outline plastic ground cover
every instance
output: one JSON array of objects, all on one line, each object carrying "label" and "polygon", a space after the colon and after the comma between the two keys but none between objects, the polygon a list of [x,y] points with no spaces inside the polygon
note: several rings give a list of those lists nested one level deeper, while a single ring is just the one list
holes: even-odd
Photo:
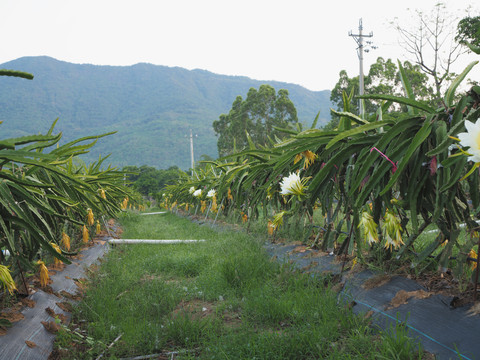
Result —
[{"label": "plastic ground cover", "polygon": [[[63,314],[70,320],[71,314],[60,309],[57,304],[70,299],[45,292],[39,289],[33,294],[28,297],[36,303],[33,308],[26,307],[21,311],[25,318],[14,323],[4,336],[0,336],[0,360],[24,360],[28,359],[37,360],[43,360],[47,359],[53,349],[54,334],[46,330],[42,322],[49,322],[55,320],[47,313],[46,309],[50,308],[57,314]],[[104,241],[101,242],[97,241],[95,245],[84,250],[80,253],[82,256],[80,260],[74,260],[62,270],[51,276],[53,282],[51,285],[52,291],[58,294],[65,290],[68,294],[75,294],[77,289],[74,279],[79,279],[85,276],[85,270],[94,263],[107,251],[109,245]]]},{"label": "plastic ground cover", "polygon": [[[409,330],[409,335],[413,338],[418,338],[425,350],[436,355],[436,359],[442,360],[453,359],[475,360],[480,358],[480,315],[470,316],[469,311],[472,304],[455,308],[449,307],[453,297],[441,295],[427,295],[428,291],[415,281],[406,278],[395,276],[372,288],[363,286],[368,281],[375,279],[378,275],[371,271],[363,271],[355,274],[344,273],[342,280],[345,284],[339,295],[339,300],[352,305],[354,313],[365,314],[371,311],[372,323],[383,329],[387,329],[399,322],[404,322]],[[311,256],[321,254],[316,250],[295,251],[298,247],[294,245],[287,245],[265,244],[266,252],[279,261],[290,262],[299,269],[307,269],[311,272],[341,274],[342,263],[334,261],[334,256]],[[420,297],[411,296],[405,303],[401,302],[393,308],[391,302],[401,290],[405,294],[420,294]]]}]

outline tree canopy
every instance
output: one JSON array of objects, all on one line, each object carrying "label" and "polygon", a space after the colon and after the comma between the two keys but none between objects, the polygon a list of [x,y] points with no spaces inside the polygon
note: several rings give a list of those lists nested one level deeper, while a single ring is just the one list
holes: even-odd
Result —
[{"label": "tree canopy", "polygon": [[177,166],[173,166],[167,169],[157,169],[154,167],[143,165],[139,167],[135,166],[127,166],[122,168],[122,171],[126,173],[126,178],[132,187],[143,195],[150,196],[163,190],[167,185],[176,183],[183,173]]},{"label": "tree canopy", "polygon": [[[365,94],[385,94],[399,96],[404,96],[401,82],[398,65],[390,59],[386,60],[378,56],[376,63],[372,64],[367,74],[364,78]],[[421,94],[417,100],[423,101],[427,101],[431,99],[433,93],[433,89],[427,85],[428,78],[426,74],[420,71],[420,67],[409,62],[405,61],[402,66],[415,94]],[[337,110],[343,110],[343,93],[350,94],[353,92],[354,96],[358,93],[359,81],[359,76],[350,78],[345,70],[342,70],[339,75],[339,79],[331,93],[330,100]],[[365,101],[365,113],[374,113],[378,107],[378,103],[373,101]],[[350,111],[354,113],[358,113],[358,102],[350,102]],[[337,119],[327,126],[330,127],[338,121]]]},{"label": "tree canopy", "polygon": [[472,17],[468,16],[460,20],[457,26],[457,34],[455,38],[460,43],[464,44],[468,43],[476,46],[480,46],[480,16]]},{"label": "tree canopy", "polygon": [[219,155],[224,156],[233,153],[234,150],[240,150],[246,147],[248,143],[247,132],[255,144],[260,145],[265,145],[269,143],[269,139],[280,138],[286,136],[274,127],[285,128],[298,123],[297,111],[293,103],[289,98],[288,90],[282,89],[277,93],[273,87],[269,85],[261,85],[258,90],[251,88],[248,92],[245,101],[240,95],[236,98],[229,113],[220,115],[219,119],[213,122],[213,126],[216,136],[218,136],[217,146]]},{"label": "tree canopy", "polygon": [[465,53],[465,49],[455,36],[455,32],[458,22],[458,16],[447,11],[445,4],[440,2],[435,5],[431,11],[426,13],[416,10],[412,17],[416,24],[414,27],[408,28],[403,24],[395,22],[395,26],[402,39],[401,45],[411,58],[429,78],[432,82],[437,105],[441,104],[442,96],[442,92],[448,87],[451,80],[455,78],[452,68],[453,64]]}]

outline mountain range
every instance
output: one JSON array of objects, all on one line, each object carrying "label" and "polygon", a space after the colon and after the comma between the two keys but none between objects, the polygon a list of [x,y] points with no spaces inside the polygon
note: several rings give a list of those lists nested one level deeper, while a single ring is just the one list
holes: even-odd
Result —
[{"label": "mountain range", "polygon": [[59,118],[54,133],[63,132],[62,143],[87,135],[96,135],[112,131],[117,133],[101,139],[84,159],[90,161],[98,159],[99,155],[111,155],[107,162],[120,167],[127,165],[146,165],[165,168],[175,165],[183,169],[190,168],[190,153],[189,134],[191,128],[194,135],[194,149],[196,162],[203,153],[213,158],[217,157],[216,138],[211,123],[224,113],[228,113],[235,98],[240,95],[244,98],[251,87],[258,88],[263,84],[269,84],[277,90],[286,88],[298,112],[299,121],[305,126],[309,126],[319,111],[320,115],[317,127],[330,121],[330,91],[311,91],[298,85],[273,81],[260,81],[241,76],[220,75],[204,70],[193,70],[142,63],[130,66],[111,66],[69,63],[44,56],[33,57],[23,57],[0,65],[0,68],[28,72],[34,75],[34,80],[0,76],[0,114],[2,139],[47,132],[54,120]]}]

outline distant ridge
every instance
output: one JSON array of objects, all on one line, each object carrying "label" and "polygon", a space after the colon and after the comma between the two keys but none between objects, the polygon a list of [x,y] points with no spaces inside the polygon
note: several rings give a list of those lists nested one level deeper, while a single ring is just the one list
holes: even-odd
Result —
[{"label": "distant ridge", "polygon": [[69,63],[44,56],[34,57],[23,57],[0,65],[0,68],[18,70],[32,73],[36,77],[32,80],[4,77],[0,77],[0,128],[2,139],[47,131],[54,120],[59,117],[56,132],[63,132],[63,142],[82,136],[117,131],[117,134],[101,139],[85,160],[92,161],[100,155],[112,154],[108,161],[117,166],[145,164],[159,168],[166,168],[176,165],[183,169],[189,168],[189,143],[186,136],[191,128],[196,135],[194,146],[196,161],[203,154],[217,158],[216,138],[211,125],[222,113],[228,113],[235,98],[240,94],[244,99],[249,88],[268,83],[276,89],[286,88],[297,109],[300,122],[309,126],[320,110],[319,127],[330,120],[330,91],[311,91],[298,85],[272,81],[260,81],[241,76],[231,76],[215,74],[205,70],[194,70],[141,63],[130,66],[105,66]]}]

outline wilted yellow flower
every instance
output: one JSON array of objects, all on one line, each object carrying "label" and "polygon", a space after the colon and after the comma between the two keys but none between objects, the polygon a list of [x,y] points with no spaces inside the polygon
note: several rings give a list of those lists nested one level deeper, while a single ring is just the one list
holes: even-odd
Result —
[{"label": "wilted yellow flower", "polygon": [[105,199],[106,201],[106,194],[104,189],[100,189],[100,194],[101,198]]},{"label": "wilted yellow flower", "polygon": [[318,156],[316,154],[309,150],[306,150],[296,155],[295,159],[294,160],[294,164],[295,164],[302,159],[303,156],[305,159],[303,168],[306,169],[313,163]]},{"label": "wilted yellow flower", "polygon": [[[50,242],[50,245],[55,249],[57,253],[61,254],[61,250],[59,246],[56,244],[52,242]],[[63,263],[61,260],[56,257],[55,256],[54,261],[55,266],[59,265]]]},{"label": "wilted yellow flower", "polygon": [[17,290],[15,283],[7,266],[1,265],[0,266],[0,281],[7,290],[9,291],[10,295],[12,295],[14,290]]},{"label": "wilted yellow flower", "polygon": [[318,156],[314,153],[309,150],[305,151],[304,151],[296,155],[294,160],[293,161],[294,165],[295,164],[301,160],[303,156],[305,159],[303,166],[304,169],[308,169],[308,168],[315,160]]},{"label": "wilted yellow flower", "polygon": [[273,235],[275,228],[276,228],[273,222],[269,220],[268,222],[267,229],[269,235]]},{"label": "wilted yellow flower", "polygon": [[87,211],[87,223],[90,227],[91,226],[94,224],[94,216],[93,212],[91,208],[88,208]]},{"label": "wilted yellow flower", "polygon": [[387,209],[384,218],[385,243],[385,248],[392,251],[392,247],[396,249],[403,245],[404,245],[401,234],[402,228],[399,219],[391,211]]},{"label": "wilted yellow flower", "polygon": [[88,243],[89,239],[89,233],[87,228],[84,224],[83,226],[82,235],[83,239],[84,244],[85,243]]},{"label": "wilted yellow flower", "polygon": [[207,207],[206,202],[206,200],[201,200],[201,211],[203,214],[206,209],[206,205]]},{"label": "wilted yellow flower", "polygon": [[67,251],[71,250],[70,249],[70,237],[64,232],[62,232],[61,244],[62,244]]},{"label": "wilted yellow flower", "polygon": [[128,195],[127,198],[126,196],[121,204],[121,208],[122,210],[126,210],[128,206],[128,202],[129,200]]},{"label": "wilted yellow flower", "polygon": [[185,209],[187,212],[189,208],[189,204],[187,202],[185,205]]},{"label": "wilted yellow flower", "polygon": [[96,229],[96,233],[98,236],[101,232],[101,226],[99,221],[97,220]]},{"label": "wilted yellow flower", "polygon": [[244,223],[248,221],[248,217],[247,214],[242,212],[242,222]]},{"label": "wilted yellow flower", "polygon": [[218,211],[217,200],[215,195],[212,199],[211,211],[212,213],[216,213]]},{"label": "wilted yellow flower", "polygon": [[39,273],[40,283],[42,287],[46,286],[48,283],[49,279],[49,275],[47,267],[46,267],[44,262],[40,260],[38,260],[37,263],[38,266],[39,264]]},{"label": "wilted yellow flower", "polygon": [[471,249],[468,255],[469,258],[475,259],[475,261],[470,260],[471,262],[471,269],[474,270],[476,269],[477,265],[476,261],[477,257],[477,254],[475,250],[473,249]]},{"label": "wilted yellow flower", "polygon": [[352,265],[351,269],[353,269],[357,263],[358,262],[358,258],[356,256],[352,261]]},{"label": "wilted yellow flower", "polygon": [[379,241],[377,229],[377,225],[373,219],[373,218],[374,217],[367,212],[365,210],[362,214],[358,228],[362,227],[363,229],[366,240],[371,245],[378,242]]},{"label": "wilted yellow flower", "polygon": [[228,192],[227,199],[229,200],[233,200],[233,196],[232,195],[231,190],[229,187]]}]

